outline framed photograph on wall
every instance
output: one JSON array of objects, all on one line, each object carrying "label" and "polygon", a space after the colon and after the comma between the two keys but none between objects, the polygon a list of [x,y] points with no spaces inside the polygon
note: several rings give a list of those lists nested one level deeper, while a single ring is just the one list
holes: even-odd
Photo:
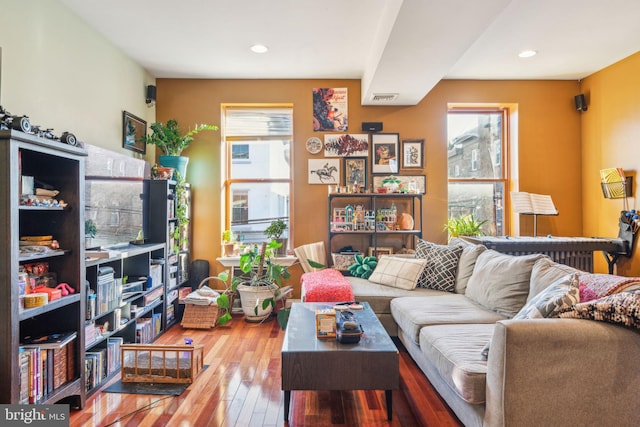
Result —
[{"label": "framed photograph on wall", "polygon": [[354,157],[347,157],[343,159],[344,165],[343,169],[344,171],[344,185],[353,185],[357,183],[366,189],[368,184],[367,173],[367,158],[365,157],[358,158]]},{"label": "framed photograph on wall", "polygon": [[331,159],[324,158],[322,159],[308,159],[308,184],[340,184],[340,164],[341,160],[339,158]]},{"label": "framed photograph on wall", "polygon": [[402,163],[401,168],[406,169],[424,169],[424,139],[408,139],[402,141],[401,147],[402,157]]},{"label": "framed photograph on wall", "polygon": [[140,118],[126,111],[123,111],[123,147],[130,150],[144,154],[146,153],[146,141],[147,123]]},{"label": "framed photograph on wall", "polygon": [[324,134],[324,153],[325,157],[347,157],[351,156],[356,157],[364,157],[368,156],[369,148],[369,142],[368,134]]},{"label": "framed photograph on wall", "polygon": [[397,174],[399,170],[398,156],[399,134],[397,133],[374,133],[372,136],[372,174]]}]

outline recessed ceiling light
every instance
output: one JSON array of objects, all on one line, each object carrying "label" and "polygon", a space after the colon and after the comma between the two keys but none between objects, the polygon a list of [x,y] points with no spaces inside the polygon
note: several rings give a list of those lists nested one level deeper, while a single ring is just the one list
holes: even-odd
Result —
[{"label": "recessed ceiling light", "polygon": [[520,52],[519,52],[518,56],[521,58],[527,58],[535,56],[537,53],[537,51],[533,50],[524,50]]},{"label": "recessed ceiling light", "polygon": [[255,53],[265,53],[268,51],[268,47],[264,45],[260,44],[256,44],[250,47],[251,51]]}]

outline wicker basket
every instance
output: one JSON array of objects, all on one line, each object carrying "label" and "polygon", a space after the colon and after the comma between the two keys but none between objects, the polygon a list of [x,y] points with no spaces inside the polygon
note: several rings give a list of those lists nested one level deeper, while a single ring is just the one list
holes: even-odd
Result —
[{"label": "wicker basket", "polygon": [[[182,328],[195,329],[209,329],[215,327],[218,318],[225,314],[227,310],[219,309],[217,304],[206,305],[186,304],[181,323]],[[228,287],[226,282],[215,276],[211,276],[202,280],[198,286],[198,289],[205,285],[209,280],[217,280],[223,284],[225,288],[221,290],[214,289],[220,293],[224,293],[228,296],[231,308],[232,306],[234,293]]]}]

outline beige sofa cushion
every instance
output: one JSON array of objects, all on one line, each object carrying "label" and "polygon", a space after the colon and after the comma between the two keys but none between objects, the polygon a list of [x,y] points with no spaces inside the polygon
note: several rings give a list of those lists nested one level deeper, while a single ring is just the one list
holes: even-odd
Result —
[{"label": "beige sofa cushion", "polygon": [[486,250],[478,256],[473,273],[468,282],[465,295],[475,302],[506,317],[513,317],[525,304],[529,291],[531,273],[534,263],[546,255],[537,254],[518,256],[503,254],[493,250]]},{"label": "beige sofa cushion", "polygon": [[455,286],[455,293],[464,294],[469,280],[473,272],[478,256],[487,249],[485,246],[472,244],[469,243],[465,245],[459,260]]},{"label": "beige sofa cushion", "polygon": [[[418,297],[401,297],[393,299],[390,303],[391,313],[398,326],[406,336],[411,338],[417,344],[421,328],[429,325],[448,324],[493,323],[506,318],[474,303],[463,295],[443,292],[442,296]],[[486,344],[486,341],[481,344]]]},{"label": "beige sofa cushion", "polygon": [[543,257],[535,262],[531,272],[529,296],[528,294],[527,302],[531,301],[537,295],[544,290],[550,285],[558,280],[574,273],[578,273],[581,271],[566,265],[557,263],[548,257]]},{"label": "beige sofa cushion", "polygon": [[433,364],[444,380],[455,392],[461,398],[465,401],[472,404],[483,404],[486,399],[486,384],[487,362],[480,357],[480,350],[493,334],[495,323],[490,324],[465,324],[428,326],[421,329],[419,337],[420,348],[425,355]]},{"label": "beige sofa cushion", "polygon": [[397,297],[410,296],[410,297],[421,296],[448,295],[448,292],[417,288],[413,290],[406,290],[373,283],[366,279],[348,276],[347,277],[353,289],[354,296],[357,301],[361,301],[368,302],[372,309],[377,314],[391,314],[390,305],[391,300]]}]

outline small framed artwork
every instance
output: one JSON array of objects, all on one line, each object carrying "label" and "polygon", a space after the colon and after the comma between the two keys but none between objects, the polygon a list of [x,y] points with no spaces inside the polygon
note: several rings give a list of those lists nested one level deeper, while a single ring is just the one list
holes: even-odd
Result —
[{"label": "small framed artwork", "polygon": [[324,153],[325,157],[364,157],[368,156],[369,150],[369,141],[368,134],[324,134]]},{"label": "small framed artwork", "polygon": [[386,134],[376,133],[372,135],[372,174],[397,174],[399,170],[398,157],[399,133],[390,133]]},{"label": "small framed artwork", "polygon": [[357,184],[367,189],[368,182],[367,181],[367,158],[365,157],[357,158],[353,157],[343,158],[344,164],[344,177],[345,175],[344,185],[348,185],[346,186]]},{"label": "small framed artwork", "polygon": [[341,159],[329,159],[326,158],[322,159],[308,159],[308,184],[340,184],[340,165]]},{"label": "small framed artwork", "polygon": [[130,150],[144,154],[146,153],[146,141],[147,123],[140,118],[126,111],[123,111],[123,147]]},{"label": "small framed artwork", "polygon": [[401,149],[402,153],[402,169],[424,169],[424,139],[408,139],[402,141]]},{"label": "small framed artwork", "polygon": [[369,247],[368,250],[368,256],[374,256],[378,258],[382,255],[392,255],[393,253],[393,248],[391,247]]}]

